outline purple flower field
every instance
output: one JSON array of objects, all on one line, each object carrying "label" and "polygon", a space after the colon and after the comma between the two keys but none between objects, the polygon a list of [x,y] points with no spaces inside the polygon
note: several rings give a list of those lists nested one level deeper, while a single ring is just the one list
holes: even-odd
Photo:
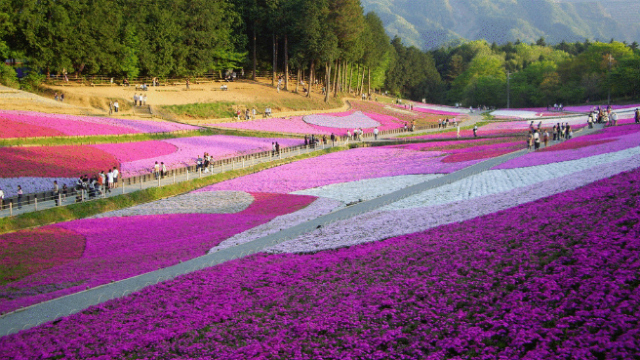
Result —
[{"label": "purple flower field", "polygon": [[[240,137],[223,135],[213,135],[200,137],[180,138],[157,141],[148,141],[130,144],[116,144],[94,145],[98,148],[114,155],[121,164],[121,170],[125,177],[151,173],[155,162],[164,162],[168,170],[195,165],[197,158],[207,152],[211,155],[213,160],[218,160],[246,154],[272,150],[272,142],[278,142],[284,148],[304,144],[302,139]],[[129,148],[136,147],[135,153]]]},{"label": "purple flower field", "polygon": [[374,113],[365,113],[358,111],[350,111],[350,112],[326,114],[293,117],[289,119],[274,118],[240,122],[212,124],[206,125],[213,127],[269,132],[295,134],[306,134],[327,135],[334,134],[338,136],[346,136],[348,131],[352,133],[354,128],[358,128],[362,127],[365,133],[372,133],[375,126],[381,131],[403,128],[405,122],[392,116]]},{"label": "purple flower field", "polygon": [[[605,128],[596,134],[588,135],[568,140],[563,143],[510,160],[494,168],[497,169],[508,169],[526,167],[548,164],[563,161],[573,160],[603,154],[615,152],[639,146],[640,144],[640,127],[633,125]],[[597,145],[607,144],[604,146]]]},{"label": "purple flower field", "polygon": [[640,310],[640,203],[640,170],[634,170],[584,187],[490,215],[376,243],[307,255],[256,255],[190,274],[146,289],[138,293],[94,307],[65,319],[0,339],[0,357],[17,359],[90,358],[200,358],[215,354],[216,358],[374,359],[637,359],[640,342],[639,316]]},{"label": "purple flower field", "polygon": [[[49,136],[104,135],[169,132],[181,130],[197,130],[198,127],[170,122],[120,119],[52,114],[23,111],[0,111],[0,117],[9,128],[7,132],[9,137]],[[23,129],[24,125],[35,126],[40,130],[36,132],[11,131],[14,124],[17,129]]]},{"label": "purple flower field", "polygon": [[439,151],[418,151],[389,147],[375,147],[371,148],[361,148],[333,153],[310,159],[306,159],[217,184],[202,189],[197,191],[228,190],[234,190],[254,192],[285,193],[327,185],[366,179],[403,175],[432,174],[444,174],[453,172],[474,164],[481,160],[473,160],[449,163],[443,162],[444,156],[448,153]]},{"label": "purple flower field", "polygon": [[[278,216],[298,211],[314,201],[316,197],[297,195],[267,194],[252,194],[255,200],[247,209],[239,213],[227,214],[172,214],[170,209],[163,215],[134,216],[79,220],[45,227],[37,229],[45,233],[56,230],[69,231],[85,238],[86,243],[81,257],[30,275],[0,287],[0,313],[4,313],[37,303],[100,285],[152,271],[203,255],[211,248],[227,238],[267,222]],[[4,244],[15,236],[8,234],[0,236],[5,252],[11,253],[12,247]],[[32,263],[32,258],[23,260]]]}]

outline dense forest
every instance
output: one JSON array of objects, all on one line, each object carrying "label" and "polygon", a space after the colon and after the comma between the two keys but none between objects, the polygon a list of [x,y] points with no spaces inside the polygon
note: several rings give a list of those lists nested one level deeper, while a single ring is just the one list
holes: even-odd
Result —
[{"label": "dense forest", "polygon": [[[26,78],[18,81],[13,66],[3,64],[0,68],[1,82],[10,86],[27,86],[52,74],[67,73],[71,76],[105,75],[119,78],[156,77],[190,77],[233,69],[243,69],[248,77],[269,72],[275,81],[277,74],[286,73],[324,84],[327,98],[348,92],[359,93],[386,91],[395,96],[441,103],[505,107],[508,87],[512,107],[543,106],[557,101],[567,104],[632,98],[640,97],[640,51],[637,43],[563,42],[550,46],[541,38],[532,44],[517,41],[499,45],[481,40],[425,51],[404,44],[400,38],[389,39],[380,18],[373,12],[365,14],[359,0],[160,0],[149,2],[120,0],[0,0],[0,57],[18,60],[31,70]],[[285,76],[285,90],[292,90]]]}]

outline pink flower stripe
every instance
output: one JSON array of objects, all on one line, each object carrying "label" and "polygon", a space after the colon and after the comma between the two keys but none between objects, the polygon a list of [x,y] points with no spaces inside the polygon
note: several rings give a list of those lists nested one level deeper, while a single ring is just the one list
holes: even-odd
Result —
[{"label": "pink flower stripe", "polygon": [[103,144],[91,145],[91,147],[101,150],[112,155],[121,163],[131,162],[139,160],[145,160],[151,158],[166,156],[175,153],[178,149],[178,147],[166,141],[143,141],[143,142]]},{"label": "pink flower stripe", "polygon": [[144,289],[137,294],[105,303],[64,319],[0,339],[0,356],[17,359],[52,358],[147,358],[166,357],[199,358],[208,353],[224,359],[270,358],[365,359],[634,359],[640,346],[637,328],[640,232],[640,218],[634,193],[640,180],[638,170],[511,209],[418,233],[392,238],[381,242],[306,255],[255,255],[196,272]]},{"label": "pink flower stripe", "polygon": [[393,147],[409,150],[420,151],[441,151],[450,154],[442,159],[442,163],[449,163],[466,162],[496,157],[515,151],[522,149],[524,146],[522,141],[512,141],[512,139],[504,139],[504,141],[497,140],[485,141],[481,140],[469,141],[458,141],[417,144],[398,145]]},{"label": "pink flower stripe", "polygon": [[[587,113],[598,107],[598,105],[583,105],[581,106],[569,106],[565,107],[565,110],[576,112],[580,112]],[[632,105],[613,105],[611,106],[613,110],[632,109],[640,108],[640,104],[634,104]],[[601,108],[606,109],[608,105],[600,105]]]},{"label": "pink flower stripe", "polygon": [[[268,151],[272,149],[272,142],[277,142],[284,148],[303,144],[303,140],[282,138],[281,139],[265,138],[244,137],[220,135],[213,136],[182,138],[163,140],[161,149],[166,150],[166,153],[160,154],[155,150],[155,142],[144,142],[139,144],[147,157],[121,162],[121,170],[125,177],[150,173],[156,161],[165,163],[168,170],[195,165],[198,156],[202,156],[207,151],[214,160],[218,160],[263,151]],[[116,156],[126,154],[127,149],[115,150]],[[118,149],[119,144],[109,146],[104,150],[113,149]],[[170,153],[171,146],[176,150]]]},{"label": "pink flower stripe", "polygon": [[[353,129],[359,127],[357,123],[349,123],[347,118],[345,128],[339,128],[310,124],[304,121],[303,117],[298,116],[290,119],[263,119],[251,121],[231,123],[210,124],[206,126],[269,132],[299,134],[308,134],[329,135],[333,133],[338,136],[345,136],[348,132],[353,132]],[[377,128],[381,131],[402,128],[406,123],[396,118],[388,115],[366,112],[359,116],[370,120],[374,120],[381,125]],[[322,115],[317,115],[321,120],[327,123],[334,121],[336,117],[354,116],[355,111]],[[362,129],[366,133],[373,133],[373,127]]]},{"label": "pink flower stripe", "polygon": [[[415,106],[414,105],[413,111],[415,111],[423,113],[427,113],[436,115],[453,116],[459,116],[464,115],[464,114],[456,112],[452,112],[437,110]],[[403,105],[397,105],[395,106],[402,109],[406,109]]]},{"label": "pink flower stripe", "polygon": [[63,132],[53,129],[33,124],[27,124],[16,121],[10,120],[4,117],[0,117],[0,134],[0,138],[8,139],[11,138],[37,137],[54,136],[65,136]]},{"label": "pink flower stripe", "polygon": [[556,146],[552,146],[542,151],[533,152],[509,161],[494,168],[496,169],[510,169],[524,167],[528,167],[553,163],[579,159],[587,157],[620,151],[636,147],[640,144],[640,127],[631,125],[625,126],[606,128],[597,134],[587,135],[569,140]]},{"label": "pink flower stripe", "polygon": [[53,146],[49,147],[0,147],[0,178],[35,177],[75,177],[85,174],[92,174],[118,166],[118,162],[114,156],[101,150],[87,146]]},{"label": "pink flower stripe", "polygon": [[[244,212],[232,214],[176,214],[105,218],[81,220],[45,227],[38,230],[42,232],[53,231],[71,231],[86,237],[86,247],[80,258],[36,273],[0,287],[0,314],[26,306],[76,292],[87,288],[149,272],[203,255],[211,248],[229,237],[267,222],[278,216],[298,211],[317,199],[310,196],[274,194],[252,194],[256,200]],[[1,235],[0,242],[7,242],[7,235]]]},{"label": "pink flower stripe", "polygon": [[282,193],[287,193],[332,184],[368,179],[402,175],[433,174],[444,174],[453,172],[478,162],[478,160],[455,163],[446,163],[441,160],[446,153],[437,151],[415,151],[389,147],[375,147],[373,148],[362,148],[334,153],[281,166],[243,177],[217,184],[204,188],[198,191],[229,190]]},{"label": "pink flower stripe", "polygon": [[[0,118],[15,123],[51,129],[47,136],[59,136],[60,134],[72,136],[79,135],[112,135],[123,134],[169,132],[180,130],[196,130],[197,127],[181,124],[168,122],[119,119],[53,114],[49,114],[33,112],[15,111],[0,111]],[[14,137],[29,137],[33,133],[27,132],[20,134],[15,132],[25,128],[22,125],[7,133]],[[3,132],[0,137],[6,138],[10,137]],[[42,134],[44,130],[40,130],[37,134]]]}]

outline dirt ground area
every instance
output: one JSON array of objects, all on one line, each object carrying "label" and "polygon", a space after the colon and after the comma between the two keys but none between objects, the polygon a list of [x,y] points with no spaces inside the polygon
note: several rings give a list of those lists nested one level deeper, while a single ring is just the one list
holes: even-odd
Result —
[{"label": "dirt ground area", "polygon": [[[122,109],[123,103],[131,105],[135,94],[143,94],[147,96],[147,104],[153,106],[178,105],[188,104],[222,102],[245,103],[267,102],[277,97],[284,99],[300,99],[304,96],[300,87],[300,94],[292,93],[296,84],[290,85],[291,92],[281,90],[280,92],[268,85],[259,83],[239,81],[240,82],[195,84],[191,84],[188,90],[184,85],[149,87],[147,91],[142,91],[134,86],[125,87],[116,85],[110,86],[46,86],[48,96],[53,97],[54,93],[65,93],[65,102],[76,106],[94,108],[98,110],[106,111],[110,100],[118,100]],[[220,90],[223,84],[229,87],[227,91]],[[318,98],[322,95],[313,91],[312,96]]]}]

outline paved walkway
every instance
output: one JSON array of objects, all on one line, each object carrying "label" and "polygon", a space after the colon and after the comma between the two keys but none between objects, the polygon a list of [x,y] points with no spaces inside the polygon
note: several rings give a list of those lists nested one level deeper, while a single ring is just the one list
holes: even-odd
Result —
[{"label": "paved walkway", "polygon": [[[91,306],[128,295],[149,286],[186,274],[223,263],[231,260],[245,257],[310,232],[334,222],[348,219],[375,210],[413,195],[463,179],[488,170],[509,160],[528,153],[527,149],[490,159],[445,176],[402,189],[375,199],[357,204],[250,242],[215,252],[163,269],[101,286],[31,306],[0,317],[0,336],[16,333],[21,330],[31,328],[47,322],[79,312]],[[581,129],[574,136],[582,136],[601,129],[601,125],[593,129]]]}]

